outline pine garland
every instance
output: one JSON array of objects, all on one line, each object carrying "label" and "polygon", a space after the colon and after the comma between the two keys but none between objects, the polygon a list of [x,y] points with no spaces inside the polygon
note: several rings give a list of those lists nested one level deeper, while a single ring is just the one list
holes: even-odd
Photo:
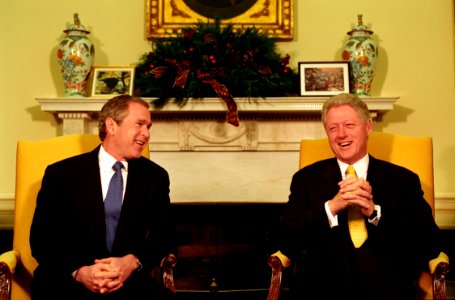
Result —
[{"label": "pine garland", "polygon": [[234,97],[263,98],[280,96],[297,95],[299,88],[298,74],[289,67],[289,54],[283,57],[275,51],[277,39],[262,33],[252,26],[240,32],[235,32],[231,23],[222,28],[219,19],[212,23],[199,23],[193,27],[184,28],[178,36],[166,39],[160,39],[154,40],[154,50],[142,56],[136,66],[136,73],[134,81],[135,95],[143,97],[158,97],[153,103],[156,108],[161,108],[172,98],[180,106],[184,106],[190,98],[220,97],[227,103],[229,112],[228,121],[235,125],[236,109]]}]

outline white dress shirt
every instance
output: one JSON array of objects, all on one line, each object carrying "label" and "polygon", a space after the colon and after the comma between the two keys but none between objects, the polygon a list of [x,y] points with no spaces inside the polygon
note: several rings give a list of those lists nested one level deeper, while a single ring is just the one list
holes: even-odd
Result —
[{"label": "white dress shirt", "polygon": [[[112,167],[117,160],[104,150],[103,146],[101,146],[98,157],[99,159],[99,163],[101,183],[102,187],[103,201],[105,200],[110,181],[115,172]],[[125,190],[127,178],[128,170],[128,161],[121,161],[124,167],[122,170],[123,184],[123,197],[125,194]]]}]

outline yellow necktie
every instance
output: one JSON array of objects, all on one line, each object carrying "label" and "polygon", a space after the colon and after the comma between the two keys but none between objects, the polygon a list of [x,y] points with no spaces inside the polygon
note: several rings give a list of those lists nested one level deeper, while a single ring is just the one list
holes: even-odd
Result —
[{"label": "yellow necktie", "polygon": [[[368,236],[367,230],[363,215],[360,209],[357,205],[350,205],[348,208],[348,221],[351,238],[355,247],[358,248],[364,243]],[[356,172],[353,166],[349,165],[346,171],[346,177],[352,177],[357,178]]]}]

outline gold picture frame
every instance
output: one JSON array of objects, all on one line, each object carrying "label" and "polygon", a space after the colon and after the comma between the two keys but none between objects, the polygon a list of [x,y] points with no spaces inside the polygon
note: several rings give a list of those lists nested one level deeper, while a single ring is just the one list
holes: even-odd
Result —
[{"label": "gold picture frame", "polygon": [[[293,39],[293,33],[294,29],[293,20],[293,0],[257,0],[249,8],[232,18],[220,20],[222,24],[232,23],[235,30],[242,30],[242,28],[253,26],[260,29],[260,31],[284,41]],[[208,18],[190,8],[186,3],[199,2],[194,0],[147,0],[147,11],[146,26],[147,38],[149,40],[176,36],[182,28],[193,26],[199,22],[206,23],[214,19]],[[206,1],[202,1],[200,5],[203,8]]]}]

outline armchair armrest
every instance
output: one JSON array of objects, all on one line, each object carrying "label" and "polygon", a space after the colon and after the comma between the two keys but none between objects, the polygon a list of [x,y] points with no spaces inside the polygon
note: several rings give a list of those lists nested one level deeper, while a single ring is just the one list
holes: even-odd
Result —
[{"label": "armchair armrest", "polygon": [[10,295],[12,275],[13,275],[17,267],[20,262],[20,252],[17,250],[11,250],[0,255],[0,300],[6,300],[10,299]]},{"label": "armchair armrest", "polygon": [[0,263],[2,263],[6,265],[9,269],[9,273],[10,272],[14,274],[16,267],[20,262],[20,252],[17,250],[12,250],[1,254],[0,257]]},{"label": "armchair armrest", "polygon": [[166,288],[170,290],[174,295],[176,292],[174,281],[174,276],[173,271],[177,263],[177,259],[175,255],[171,254],[168,254],[161,262],[160,266],[161,270],[163,283]]}]

